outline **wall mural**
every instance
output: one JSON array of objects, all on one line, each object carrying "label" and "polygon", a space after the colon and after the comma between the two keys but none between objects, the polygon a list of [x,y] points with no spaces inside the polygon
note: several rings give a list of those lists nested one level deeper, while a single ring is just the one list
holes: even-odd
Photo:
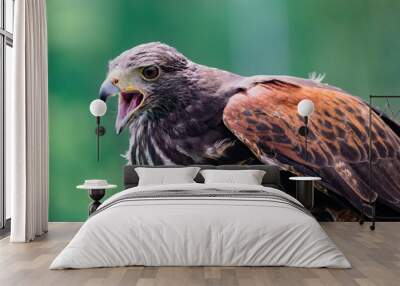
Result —
[{"label": "wall mural", "polygon": [[[273,164],[298,174],[322,177],[322,186],[346,199],[360,211],[363,202],[368,202],[368,136],[369,106],[362,100],[336,87],[320,82],[320,78],[307,79],[285,76],[267,76],[261,75],[246,77],[195,63],[172,47],[158,42],[153,42],[136,46],[124,52],[110,62],[108,74],[100,89],[100,98],[105,101],[115,94],[118,98],[118,112],[115,125],[117,135],[125,128],[130,132],[129,148],[125,156],[129,164],[162,165],[187,164]],[[374,185],[373,201],[378,194],[380,202],[396,211],[400,211],[400,126],[384,115],[373,112],[374,123],[372,132],[373,144],[372,153]],[[315,109],[310,121],[307,152],[304,146],[304,140],[298,132],[304,121],[297,113],[297,105],[303,98],[314,101]]]},{"label": "wall mural", "polygon": [[[86,179],[105,179],[119,188],[107,191],[105,198],[122,190],[122,168],[127,163],[172,164],[276,164],[292,172],[321,176],[328,191],[316,192],[316,207],[320,208],[324,220],[353,220],[358,214],[361,203],[367,196],[367,146],[365,126],[368,122],[368,95],[400,94],[400,53],[400,38],[392,35],[398,35],[400,0],[365,1],[275,0],[184,0],[153,1],[139,0],[69,0],[65,1],[47,1],[48,31],[50,176],[49,221],[85,221],[90,200],[86,192],[75,188]],[[389,119],[374,115],[374,151],[376,191],[378,195],[377,215],[400,219],[399,202],[398,132]],[[100,140],[100,162],[97,161],[96,119],[88,112],[91,101],[97,98],[100,87],[105,80],[103,98],[107,98],[107,114],[100,119],[107,132]],[[304,98],[312,99],[316,109],[310,118],[309,157],[305,157],[304,138],[297,133],[303,122],[296,110],[297,101]],[[305,80],[311,72],[327,74],[321,83],[317,77]],[[172,47],[155,44],[140,48],[135,46],[159,41]],[[295,190],[295,183],[285,179],[287,190]],[[252,76],[276,74],[296,76],[292,77]],[[373,104],[381,109],[385,102],[377,101]],[[107,62],[114,57],[108,74]],[[113,132],[116,124],[120,135]],[[107,95],[117,91],[117,96]],[[291,175],[284,171],[284,178]],[[400,99],[395,104],[400,107]]]}]

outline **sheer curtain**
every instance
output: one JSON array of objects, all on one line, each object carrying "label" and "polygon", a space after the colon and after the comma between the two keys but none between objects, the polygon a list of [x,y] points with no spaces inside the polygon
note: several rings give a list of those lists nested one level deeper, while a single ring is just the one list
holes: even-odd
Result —
[{"label": "sheer curtain", "polygon": [[12,197],[11,226],[10,242],[28,242],[47,231],[48,225],[48,111],[47,54],[47,38],[46,5],[45,0],[17,0],[15,4],[14,62],[13,85],[13,94],[5,100],[7,105],[6,116],[6,174],[6,187],[11,188]]}]

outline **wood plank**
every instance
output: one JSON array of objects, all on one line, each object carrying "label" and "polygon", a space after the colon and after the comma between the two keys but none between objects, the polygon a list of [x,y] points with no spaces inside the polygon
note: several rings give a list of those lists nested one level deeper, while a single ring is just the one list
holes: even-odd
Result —
[{"label": "wood plank", "polygon": [[35,241],[27,244],[9,243],[8,238],[0,240],[0,285],[4,286],[25,285],[39,286],[54,285],[61,286],[82,285],[87,286],[94,285],[179,286],[183,285],[204,286],[226,285],[231,286],[302,285],[306,286],[333,285],[387,286],[398,285],[398,273],[400,273],[400,223],[395,222],[379,223],[375,232],[371,232],[366,225],[360,226],[356,223],[335,222],[321,224],[330,237],[343,252],[352,264],[353,269],[317,269],[278,267],[145,267],[141,266],[74,270],[62,270],[52,271],[48,269],[50,263],[80,228],[81,223],[50,223],[49,233]]}]

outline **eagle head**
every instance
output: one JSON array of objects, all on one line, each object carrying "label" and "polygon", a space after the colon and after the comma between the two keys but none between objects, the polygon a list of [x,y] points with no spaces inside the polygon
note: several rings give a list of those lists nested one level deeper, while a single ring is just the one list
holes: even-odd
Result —
[{"label": "eagle head", "polygon": [[100,89],[99,96],[105,102],[109,96],[118,96],[118,113],[115,127],[118,134],[136,118],[142,114],[146,113],[153,116],[161,117],[171,111],[175,107],[179,101],[179,97],[183,97],[190,93],[187,91],[189,78],[187,70],[189,66],[189,62],[187,58],[172,47],[158,42],[142,44],[124,52],[109,63],[109,70],[107,76]]}]

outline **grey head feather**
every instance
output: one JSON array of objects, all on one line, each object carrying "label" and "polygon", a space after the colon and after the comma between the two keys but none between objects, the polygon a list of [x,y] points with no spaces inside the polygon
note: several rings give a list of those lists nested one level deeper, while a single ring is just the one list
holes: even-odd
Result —
[{"label": "grey head feather", "polygon": [[143,83],[142,87],[147,94],[144,104],[132,116],[129,123],[129,130],[131,134],[129,151],[127,155],[131,164],[213,164],[223,162],[233,164],[255,158],[248,148],[241,143],[225,126],[222,120],[223,110],[230,97],[237,92],[237,83],[243,79],[241,76],[217,69],[196,64],[188,59],[174,48],[158,42],[154,42],[137,46],[125,52],[109,63],[110,72],[115,69],[127,70],[152,65],[158,65],[163,73],[157,80]]},{"label": "grey head feather", "polygon": [[150,42],[152,43],[142,44],[134,47],[124,52],[116,58],[109,63],[109,69],[120,68],[132,68],[144,66],[152,65],[156,64],[167,70],[179,70],[183,69],[187,67],[188,61],[184,55],[180,53],[174,48],[165,44],[158,42]]}]

